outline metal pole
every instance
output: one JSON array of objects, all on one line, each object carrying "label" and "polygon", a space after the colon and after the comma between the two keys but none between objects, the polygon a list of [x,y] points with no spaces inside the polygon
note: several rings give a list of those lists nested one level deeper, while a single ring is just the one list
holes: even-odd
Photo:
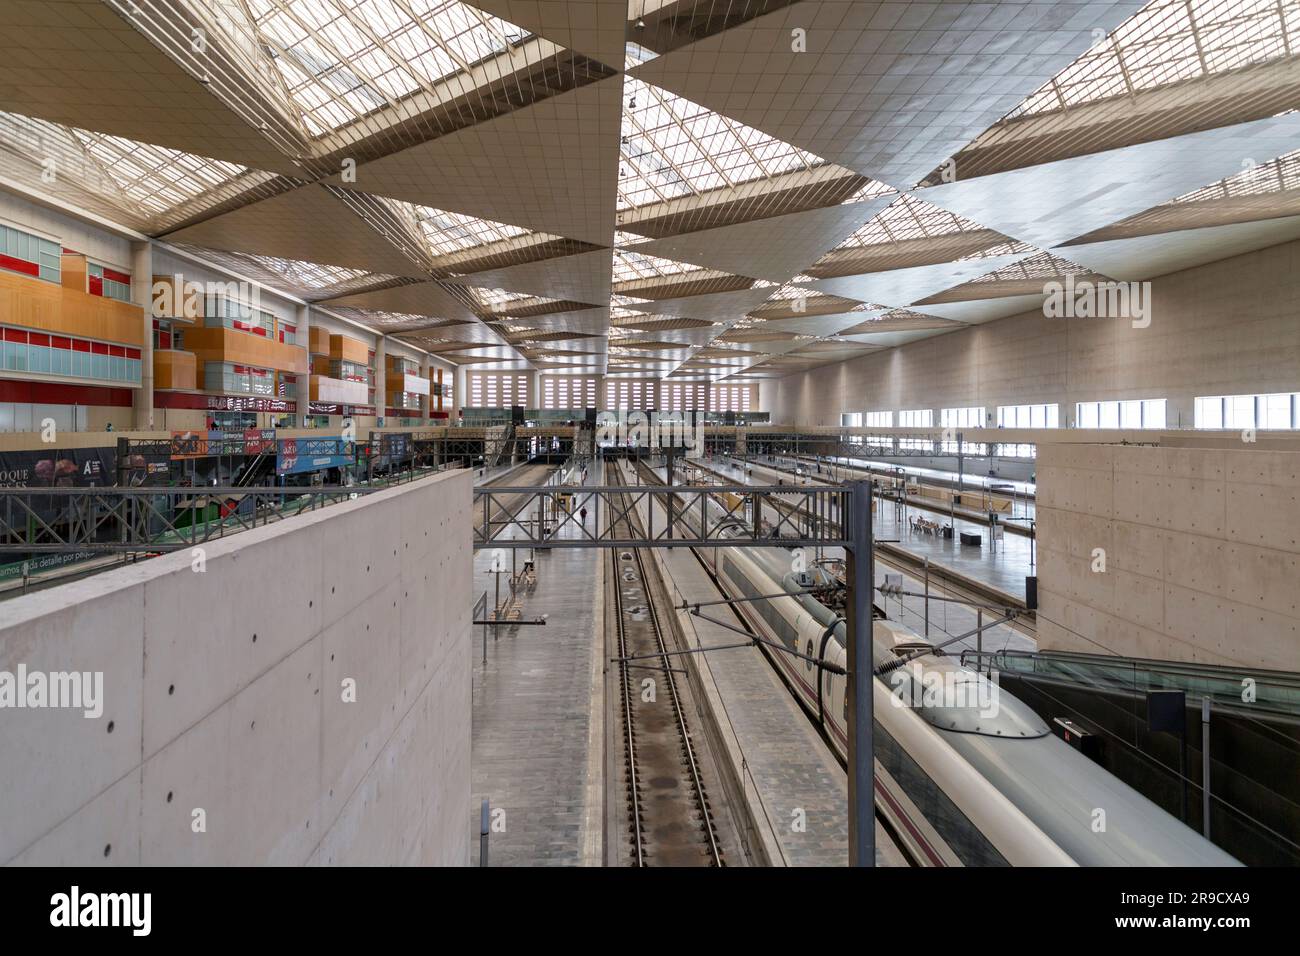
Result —
[{"label": "metal pole", "polygon": [[929,638],[929,561],[927,556],[924,560],[924,637]]},{"label": "metal pole", "polygon": [[977,608],[977,615],[977,674],[982,667],[982,636],[983,632],[982,627],[982,608]]},{"label": "metal pole", "polygon": [[489,852],[488,848],[489,838],[489,824],[490,816],[489,799],[483,798],[481,805],[480,838],[480,867],[488,867]]},{"label": "metal pole", "polygon": [[853,543],[847,554],[847,579],[853,595],[847,603],[849,727],[848,738],[849,866],[875,866],[874,827],[873,673],[872,632],[872,598],[874,587],[874,558],[872,549],[871,488],[869,481],[851,482],[850,539]]},{"label": "metal pole", "polygon": [[1202,699],[1201,719],[1202,723],[1202,781],[1203,801],[1202,814],[1203,818],[1202,825],[1203,836],[1209,841],[1211,834],[1211,791],[1210,778],[1211,770],[1210,747],[1210,721],[1211,699],[1207,696]]}]

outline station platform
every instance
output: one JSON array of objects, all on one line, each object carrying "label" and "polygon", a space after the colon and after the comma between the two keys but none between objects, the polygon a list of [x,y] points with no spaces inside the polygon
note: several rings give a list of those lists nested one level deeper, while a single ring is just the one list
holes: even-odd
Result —
[{"label": "station platform", "polygon": [[[481,800],[487,797],[493,809],[504,810],[504,831],[490,834],[490,866],[601,865],[602,836],[602,667],[596,630],[603,617],[599,579],[601,549],[560,548],[535,551],[536,585],[532,593],[520,592],[520,619],[548,618],[544,626],[502,624],[495,640],[490,626],[472,628],[472,819],[465,824],[478,834]],[[475,554],[472,600],[485,593],[488,612],[495,606],[496,581],[492,548]],[[510,566],[524,567],[530,551],[504,551],[506,572],[500,575],[502,599],[509,594]],[[589,484],[600,484],[601,470],[598,461],[589,468]],[[470,865],[478,865],[479,846],[473,839]],[[489,470],[486,482],[510,469]],[[573,529],[561,529],[557,536],[573,535]],[[483,637],[486,629],[486,665],[483,661]]]},{"label": "station platform", "polygon": [[[892,501],[878,500],[873,523],[874,536],[879,540],[898,541],[893,546],[919,561],[927,559],[938,569],[949,569],[965,577],[1020,600],[1024,599],[1025,577],[1035,573],[1036,556],[1029,538],[1007,532],[993,549],[988,526],[958,519],[953,520],[955,530],[952,538],[914,531],[910,518],[921,517],[943,524],[950,523],[946,515],[936,517],[932,512],[906,505],[899,509]],[[757,463],[750,463],[743,467],[727,460],[714,457],[699,462],[706,468],[741,484],[776,484],[779,480],[791,481],[788,474]],[[963,532],[981,535],[980,545],[962,545],[958,535]],[[814,475],[807,480],[816,484],[831,483]]]},{"label": "station platform", "polygon": [[[773,458],[754,458],[749,461],[756,466],[761,463],[787,476],[795,474],[797,468],[802,469],[801,476],[810,479],[836,481],[860,477],[893,478],[900,469],[908,478],[916,478],[924,485],[946,488],[958,488],[958,473],[914,466],[903,466],[888,462],[840,458],[823,459],[818,472],[818,462],[812,458],[795,458],[777,456]],[[1012,499],[1012,513],[1003,517],[1018,519],[1007,524],[1005,529],[1012,534],[1026,533],[1031,519],[1036,519],[1036,485],[1024,482],[1007,481],[974,475],[962,475],[960,483],[964,498],[983,494],[994,486],[1010,486],[1011,492],[996,492]],[[908,503],[937,514],[947,515],[951,512],[981,524],[986,523],[985,514],[979,507],[947,507],[940,501],[909,494]],[[977,506],[980,499],[974,498]]]},{"label": "station platform", "polygon": [[[691,655],[700,668],[700,685],[719,721],[752,806],[756,832],[750,836],[774,848],[770,864],[793,866],[846,866],[848,842],[847,776],[844,769],[759,649],[750,646]],[[717,600],[719,593],[689,548],[652,549],[675,602]],[[694,646],[706,647],[735,644],[739,635],[703,619],[683,613],[678,617],[689,630],[688,641]],[[878,822],[876,826],[876,865],[901,867],[907,863]],[[803,829],[794,826],[797,818],[803,821]],[[660,512],[655,522],[666,520]]]}]

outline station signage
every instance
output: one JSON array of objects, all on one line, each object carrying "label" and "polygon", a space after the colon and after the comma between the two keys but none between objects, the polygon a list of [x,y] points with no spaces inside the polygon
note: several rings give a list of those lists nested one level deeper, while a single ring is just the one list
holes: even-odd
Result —
[{"label": "station signage", "polygon": [[296,402],[259,396],[226,396],[160,391],[155,394],[155,406],[159,408],[194,409],[213,411],[259,412],[278,414],[293,413],[297,408]]},{"label": "station signage", "polygon": [[375,406],[363,406],[332,403],[310,402],[308,408],[308,415],[332,415],[348,417],[375,416]]}]

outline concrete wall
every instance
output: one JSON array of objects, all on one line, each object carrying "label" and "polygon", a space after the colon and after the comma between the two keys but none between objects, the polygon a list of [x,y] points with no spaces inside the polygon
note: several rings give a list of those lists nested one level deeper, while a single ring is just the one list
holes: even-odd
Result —
[{"label": "concrete wall", "polygon": [[1296,241],[1154,279],[1152,283],[1152,317],[1150,327],[1136,330],[1127,319],[1046,318],[1040,310],[945,334],[777,380],[770,407],[773,422],[787,424],[838,424],[840,412],[934,408],[952,407],[985,406],[993,413],[999,405],[1059,402],[1063,426],[1080,401],[1168,398],[1167,427],[1191,427],[1195,396],[1296,391],[1300,381],[1300,243]]},{"label": "concrete wall", "polygon": [[[466,864],[469,856],[470,778],[470,473],[450,472],[206,545],[206,570],[196,573],[188,550],[0,604],[0,671],[104,671],[104,713],[96,720],[70,710],[0,710],[0,862],[27,864]],[[193,809],[206,811],[206,833],[192,833]],[[343,679],[355,679],[356,702],[342,701]]]},{"label": "concrete wall", "polygon": [[[1259,450],[1239,444],[1234,448],[1047,445],[1040,446],[1038,464],[1039,647],[1298,671],[1300,664],[1300,452]],[[1094,548],[1105,551],[1105,571],[1095,570]]]}]

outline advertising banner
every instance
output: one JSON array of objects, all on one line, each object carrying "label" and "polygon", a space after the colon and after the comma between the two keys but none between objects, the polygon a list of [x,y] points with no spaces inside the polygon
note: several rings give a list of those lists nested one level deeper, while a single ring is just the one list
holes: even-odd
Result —
[{"label": "advertising banner", "polygon": [[115,483],[116,448],[112,447],[93,448],[24,450],[0,452],[0,487],[106,487]]},{"label": "advertising banner", "polygon": [[354,442],[336,437],[322,438],[307,438],[285,439],[279,442],[276,468],[277,474],[293,474],[349,465],[354,462]]},{"label": "advertising banner", "polygon": [[124,463],[125,474],[123,480],[124,484],[130,487],[137,487],[170,484],[171,441],[167,439],[154,439],[152,440],[130,440]]}]

